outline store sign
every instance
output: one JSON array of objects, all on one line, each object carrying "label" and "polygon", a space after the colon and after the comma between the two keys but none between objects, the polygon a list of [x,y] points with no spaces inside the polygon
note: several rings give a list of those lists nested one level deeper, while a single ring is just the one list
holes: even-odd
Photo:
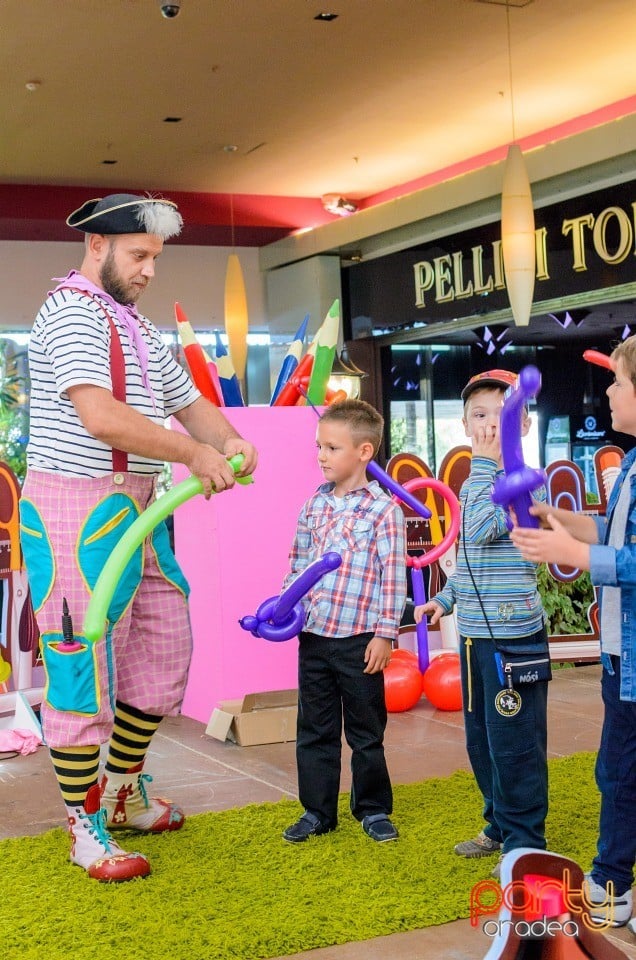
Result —
[{"label": "store sign", "polygon": [[570,417],[570,433],[572,442],[586,443],[602,441],[606,439],[608,431],[607,426],[598,421],[597,417],[593,415],[588,415],[579,417]]},{"label": "store sign", "polygon": [[[627,209],[614,205],[609,205],[596,214],[590,210],[578,215],[564,217],[554,226],[540,226],[535,230],[536,280],[540,283],[550,279],[552,266],[550,255],[552,232],[556,227],[560,233],[560,242],[565,237],[568,256],[567,268],[570,272],[588,273],[594,259],[606,266],[616,267],[632,257],[632,280],[634,276],[633,259],[636,254],[636,202],[632,202]],[[506,288],[501,240],[497,239],[491,242],[486,262],[483,244],[474,245],[470,250],[456,249],[428,260],[420,260],[413,265],[415,288],[415,306],[426,307],[426,297],[432,297],[437,304],[481,295]],[[559,269],[563,269],[563,243],[559,243]],[[536,299],[542,299],[540,286],[536,291]]]},{"label": "store sign", "polygon": [[[445,237],[355,265],[347,271],[352,325],[366,323],[366,329],[389,331],[398,327],[445,321],[510,309],[502,258],[500,221],[496,220],[479,228]],[[535,210],[536,277],[534,302],[554,300],[636,282],[636,184],[635,180]]]}]

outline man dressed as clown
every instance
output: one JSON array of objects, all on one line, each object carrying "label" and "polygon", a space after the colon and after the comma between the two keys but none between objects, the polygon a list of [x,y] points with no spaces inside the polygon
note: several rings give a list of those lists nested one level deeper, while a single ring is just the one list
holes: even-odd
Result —
[{"label": "man dressed as clown", "polygon": [[[243,454],[242,476],[253,472],[258,457],[252,444],[241,438],[217,408],[202,396],[165,346],[157,329],[137,311],[136,303],[151,280],[165,240],[179,234],[183,222],[174,202],[123,193],[87,202],[67,218],[68,225],[86,234],[82,266],[56,282],[36,317],[29,348],[31,420],[26,479],[21,500],[21,539],[38,625],[47,680],[42,711],[43,732],[66,808],[71,840],[71,860],[98,881],[122,881],[149,874],[151,865],[142,854],[122,850],[110,833],[119,828],[151,832],[178,830],[185,818],[178,805],[149,796],[145,759],[162,717],[178,713],[183,697],[192,645],[187,605],[188,586],[170,548],[166,525],[159,524],[133,554],[112,596],[103,637],[95,643],[69,631],[69,619],[80,626],[101,568],[123,534],[154,499],[157,478],[165,461],[183,463],[202,483],[205,495],[231,488],[236,480],[227,458]],[[164,429],[164,419],[174,415],[187,433]],[[108,743],[103,776],[99,776],[100,744]]]}]

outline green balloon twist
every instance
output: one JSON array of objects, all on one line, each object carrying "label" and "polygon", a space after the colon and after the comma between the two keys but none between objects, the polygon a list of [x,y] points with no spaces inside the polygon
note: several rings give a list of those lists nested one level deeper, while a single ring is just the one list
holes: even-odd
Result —
[{"label": "green balloon twist", "polygon": [[[179,506],[192,497],[203,492],[203,486],[198,477],[191,476],[178,484],[149,506],[126,531],[110,555],[97,580],[85,616],[83,627],[83,634],[87,640],[95,642],[102,636],[108,608],[119,580],[135,550],[155,527]],[[240,469],[244,458],[241,453],[229,459],[229,463],[236,475]],[[237,477],[237,482],[244,485],[252,483],[254,478],[250,475],[245,477]]]}]

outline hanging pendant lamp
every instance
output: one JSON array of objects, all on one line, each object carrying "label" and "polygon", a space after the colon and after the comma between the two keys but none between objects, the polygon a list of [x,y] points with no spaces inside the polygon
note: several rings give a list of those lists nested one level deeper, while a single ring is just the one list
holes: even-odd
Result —
[{"label": "hanging pendant lamp", "polygon": [[[239,381],[243,386],[243,395],[246,396],[245,377],[247,354],[248,313],[244,279],[240,262],[236,252],[228,255],[224,295],[225,328],[228,340],[228,349],[234,372]],[[231,241],[233,250],[235,248],[234,225],[234,197],[230,196]]]},{"label": "hanging pendant lamp", "polygon": [[504,169],[501,214],[502,252],[507,291],[515,324],[519,326],[528,326],[533,299],[536,265],[534,212],[530,185],[522,152],[518,144],[514,143],[509,146]]},{"label": "hanging pendant lamp", "polygon": [[228,339],[228,346],[230,355],[235,372],[240,381],[245,380],[245,374],[247,355],[248,312],[243,273],[238,256],[233,253],[228,256],[225,284],[224,304],[225,308],[225,328]]},{"label": "hanging pendant lamp", "polygon": [[512,123],[512,142],[509,146],[504,168],[501,213],[501,232],[504,273],[508,295],[515,325],[526,327],[529,323],[533,298],[536,267],[535,228],[531,189],[522,151],[516,142],[510,30],[510,5],[506,1],[506,16],[511,119]]}]

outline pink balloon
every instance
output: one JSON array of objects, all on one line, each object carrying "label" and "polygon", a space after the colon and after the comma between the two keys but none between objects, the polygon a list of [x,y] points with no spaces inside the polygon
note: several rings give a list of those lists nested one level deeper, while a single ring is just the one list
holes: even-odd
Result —
[{"label": "pink balloon", "polygon": [[[421,556],[415,558],[407,557],[407,565],[417,568],[429,565],[442,556],[455,540],[459,531],[460,519],[460,512],[459,501],[451,489],[447,485],[432,477],[418,477],[406,481],[403,486],[409,492],[424,488],[431,489],[439,494],[447,503],[450,509],[451,521],[449,528],[440,542]],[[400,499],[394,495],[393,500]]]}]

